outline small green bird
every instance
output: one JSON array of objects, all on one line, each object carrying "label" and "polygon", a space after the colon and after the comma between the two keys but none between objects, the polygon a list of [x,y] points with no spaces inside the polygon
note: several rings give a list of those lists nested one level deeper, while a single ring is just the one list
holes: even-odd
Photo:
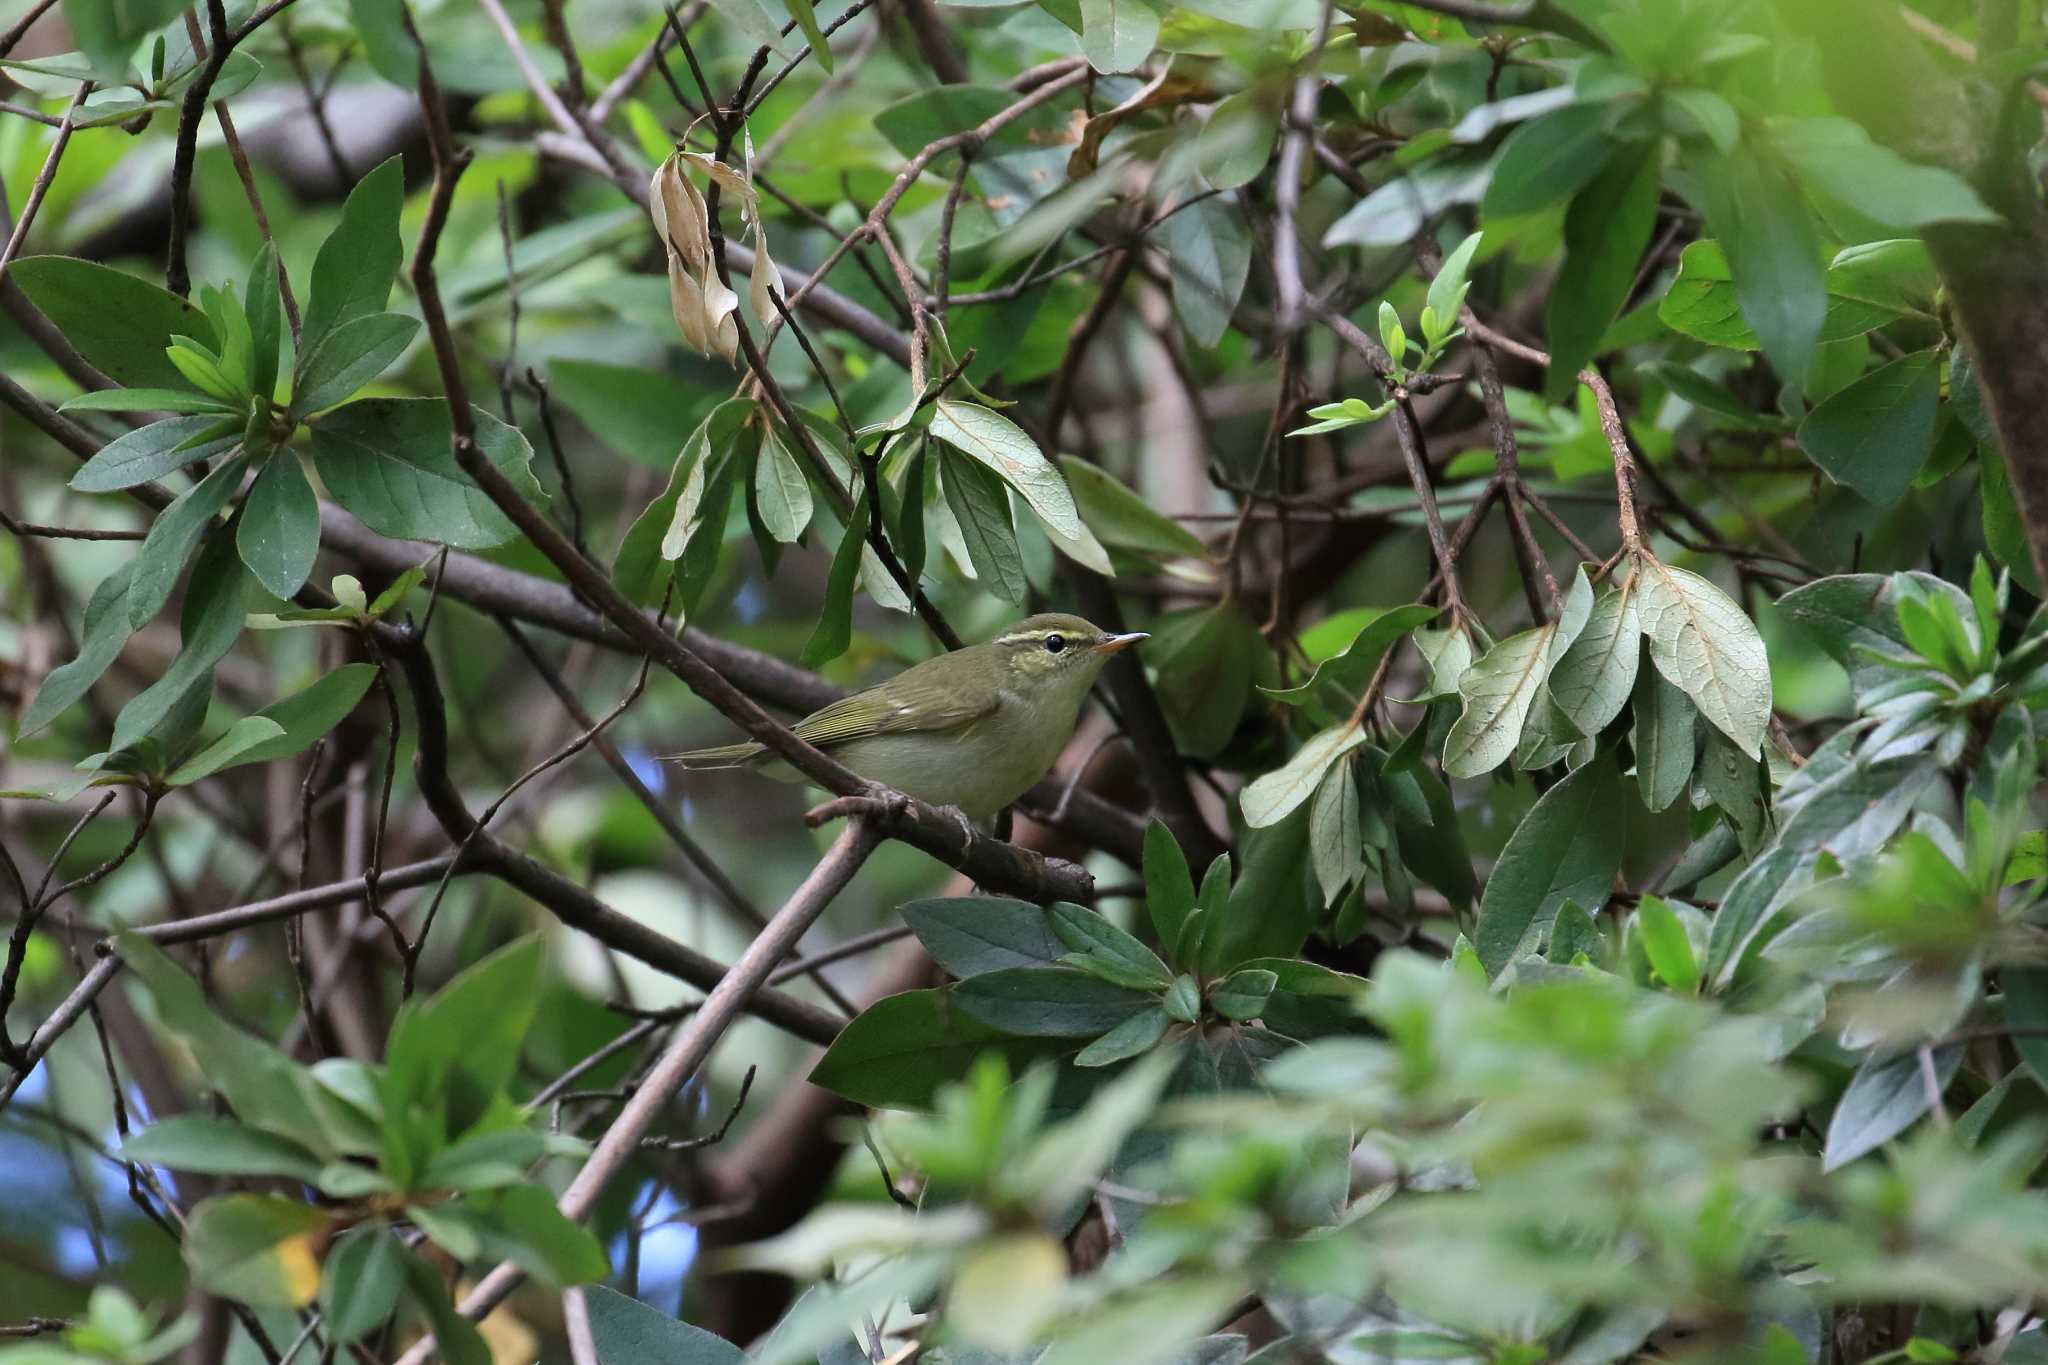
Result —
[{"label": "small green bird", "polygon": [[[1111,634],[1072,614],[1041,614],[1027,618],[991,640],[928,659],[877,685],[836,702],[797,722],[793,732],[864,777],[934,805],[954,806],[976,821],[993,817],[1050,771],[1075,728],[1087,693],[1111,655],[1149,637],[1143,633]],[[799,772],[756,741],[664,756],[690,769],[753,767],[780,781],[804,780]]]}]

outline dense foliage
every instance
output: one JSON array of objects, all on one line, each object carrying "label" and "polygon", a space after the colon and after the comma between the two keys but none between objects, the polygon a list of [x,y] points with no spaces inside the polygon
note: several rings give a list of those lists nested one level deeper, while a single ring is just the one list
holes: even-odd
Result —
[{"label": "dense foliage", "polygon": [[[0,1363],[304,1360],[969,1363],[1746,1360],[1778,1365],[2048,1360],[2048,840],[2042,796],[2048,573],[2048,30],[2039,0],[700,0],[665,13],[637,0],[39,0],[0,33],[0,700],[10,712],[0,791]],[[1061,765],[991,831],[863,783],[778,721],[1043,608],[1151,637],[1113,663]],[[740,727],[835,797],[657,760]]]}]

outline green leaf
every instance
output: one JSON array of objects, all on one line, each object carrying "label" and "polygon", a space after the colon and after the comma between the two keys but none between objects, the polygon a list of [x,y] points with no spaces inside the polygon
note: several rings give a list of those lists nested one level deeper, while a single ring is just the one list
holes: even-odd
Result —
[{"label": "green leaf", "polygon": [[834,70],[834,60],[825,36],[819,26],[811,0],[785,0],[786,7],[804,35],[817,62],[828,75]]},{"label": "green leaf", "polygon": [[1222,197],[1207,197],[1171,214],[1152,234],[1166,253],[1175,310],[1193,343],[1205,349],[1214,349],[1228,328],[1249,276],[1252,254],[1251,241],[1240,212]]},{"label": "green leaf", "polygon": [[554,1288],[587,1283],[607,1277],[611,1269],[608,1258],[593,1234],[561,1213],[550,1190],[540,1184],[523,1184],[465,1196],[452,1207],[462,1210],[479,1234],[480,1249],[492,1259],[508,1259],[543,1284]]},{"label": "green leaf", "polygon": [[1562,201],[1602,172],[1617,147],[1607,130],[1611,110],[1603,103],[1573,104],[1546,116],[1519,125],[1503,144],[1483,199],[1482,214],[1488,221],[1536,212]]},{"label": "green leaf", "polygon": [[1017,1040],[973,1017],[958,1006],[949,990],[916,990],[885,997],[845,1026],[809,1075],[811,1082],[864,1106],[888,1108],[928,1108],[938,1087],[965,1075],[976,1058],[987,1050],[1007,1055],[1014,1075],[1036,1057],[1050,1054],[1047,1044]]},{"label": "green leaf", "polygon": [[[939,85],[911,94],[881,109],[873,118],[873,125],[903,157],[913,157],[931,143],[974,128],[1013,105],[1017,98],[1013,92],[996,86],[970,85]],[[1033,148],[1032,134],[1057,134],[1061,117],[1050,109],[1025,114],[1008,122],[984,144],[984,154],[1022,151]]]},{"label": "green leaf", "polygon": [[1278,983],[1277,974],[1271,970],[1256,968],[1240,968],[1218,985],[1210,997],[1210,1006],[1219,1015],[1235,1021],[1247,1021],[1259,1018]]},{"label": "green leaf", "polygon": [[1635,758],[1639,792],[1646,809],[1662,812],[1688,790],[1695,759],[1695,709],[1687,696],[1653,667],[1638,669],[1632,700],[1631,748]]},{"label": "green leaf", "polygon": [[1348,762],[1331,766],[1315,793],[1310,816],[1310,847],[1312,864],[1326,905],[1333,903],[1364,868],[1359,786]]},{"label": "green leaf", "polygon": [[219,368],[234,394],[254,394],[254,346],[252,329],[239,301],[230,289],[202,286],[200,293],[203,307],[221,343]]},{"label": "green leaf", "polygon": [[[1744,319],[1733,275],[1719,242],[1709,239],[1690,243],[1681,255],[1679,273],[1658,306],[1659,319],[1675,330],[1713,345],[1744,350],[1760,349],[1758,336]],[[1864,298],[1861,273],[1853,267],[1828,271],[1826,313],[1818,340],[1823,343],[1847,340],[1898,318],[1901,309]]]},{"label": "green leaf", "polygon": [[330,1223],[326,1213],[297,1201],[264,1195],[233,1194],[202,1200],[192,1211],[185,1230],[183,1254],[197,1284],[213,1292],[259,1308],[298,1309],[313,1301],[322,1278],[316,1249]]},{"label": "green leaf", "polygon": [[433,1154],[414,1183],[417,1188],[471,1192],[526,1183],[530,1166],[548,1153],[550,1136],[529,1128],[512,1128],[474,1133]]},{"label": "green leaf", "polygon": [[331,731],[354,710],[377,676],[377,665],[359,662],[344,665],[325,673],[313,684],[257,712],[256,716],[276,723],[284,733],[244,753],[236,763],[266,762],[298,755]]},{"label": "green leaf", "polygon": [[1154,686],[1180,751],[1194,757],[1212,757],[1225,747],[1235,733],[1249,701],[1258,660],[1266,646],[1239,602],[1228,598],[1213,606],[1165,616],[1153,627],[1154,638],[1144,649],[1146,661],[1156,671]]},{"label": "green leaf", "polygon": [[290,413],[297,420],[343,402],[382,373],[402,354],[420,328],[419,320],[403,314],[385,312],[356,317],[335,326],[302,352],[293,383]]},{"label": "green leaf", "polygon": [[16,260],[8,269],[7,280],[18,286],[87,361],[123,387],[187,389],[183,376],[165,354],[174,336],[181,334],[215,342],[212,328],[202,312],[170,292],[120,270],[69,256],[37,256]]},{"label": "green leaf", "polygon": [[1688,695],[1703,716],[1751,758],[1758,758],[1771,713],[1771,680],[1764,645],[1753,623],[1735,602],[1705,578],[1646,556],[1638,561],[1641,580],[1638,618],[1654,664],[1662,675]]},{"label": "green leaf", "polygon": [[[1227,1308],[1244,1294],[1245,1283],[1233,1277],[1211,1273],[1152,1278],[1135,1291],[1115,1296],[1073,1319],[1063,1320],[1057,1340],[1036,1365],[1102,1365],[1106,1362],[1153,1362],[1157,1365],[1192,1365],[1171,1353],[1226,1317]],[[1203,1365],[1212,1365],[1206,1358],[1195,1357]]]},{"label": "green leaf", "polygon": [[[420,1307],[432,1328],[438,1349],[451,1365],[493,1365],[494,1355],[475,1325],[456,1311],[444,1288],[440,1272],[423,1256],[409,1250],[404,1253],[404,1270],[408,1296]],[[358,6],[367,0],[352,0]]]},{"label": "green leaf", "polygon": [[448,1115],[448,1135],[462,1134],[501,1095],[517,1068],[521,1047],[538,1007],[544,948],[538,936],[528,936],[505,946],[463,970],[425,1002],[416,999],[403,1006],[390,1032],[382,1094],[386,1114],[403,1114],[412,1105],[436,1105]]},{"label": "green leaf", "polygon": [[1133,1015],[1083,1048],[1074,1058],[1074,1064],[1085,1069],[1111,1065],[1148,1051],[1158,1043],[1172,1022],[1162,1007],[1154,1007]]},{"label": "green leaf", "polygon": [[1733,152],[1740,139],[1741,131],[1739,114],[1728,101],[1712,91],[1697,87],[1681,87],[1660,92],[1667,123],[1683,136],[1690,130],[1707,139],[1722,153]]},{"label": "green leaf", "polygon": [[[741,436],[746,418],[754,412],[753,402],[737,399],[718,404],[693,430],[675,455],[665,490],[646,507],[627,530],[614,561],[613,574],[622,591],[641,601],[658,598],[661,585],[672,578],[674,571],[662,557],[663,544],[675,518],[675,512],[699,465],[707,462],[715,451],[724,450]],[[692,494],[703,507],[702,489]]]},{"label": "green leaf", "polygon": [[1248,830],[1236,848],[1236,874],[1223,896],[1218,867],[1212,864],[1210,877],[1205,878],[1203,904],[1222,907],[1210,914],[1202,962],[1205,973],[1212,978],[1253,958],[1299,955],[1317,917],[1319,898],[1307,873],[1310,860],[1307,819],[1290,819],[1268,827]]},{"label": "green leaf", "polygon": [[1738,834],[1742,851],[1753,855],[1763,844],[1769,823],[1769,809],[1764,787],[1763,764],[1738,752],[1725,736],[1710,731],[1698,764],[1699,785],[1716,807],[1726,814]]},{"label": "green leaf", "polygon": [[[1705,973],[1710,982],[1725,984],[1756,938],[1824,850],[1842,863],[1874,850],[1900,827],[1936,770],[1923,754],[1867,762],[1848,760],[1846,742],[1841,752],[1830,756],[1826,745],[1776,793],[1776,812],[1782,824],[1773,842],[1742,872],[1724,895],[1710,932]],[[1853,742],[1853,731],[1842,738]]]},{"label": "green leaf", "polygon": [[598,1284],[584,1289],[596,1358],[608,1365],[746,1365],[746,1356],[739,1348],[715,1334],[677,1320],[633,1298]]},{"label": "green leaf", "polygon": [[130,61],[141,38],[176,19],[180,6],[176,0],[123,0],[119,3],[83,3],[79,0],[67,0],[64,11],[73,39],[92,64],[92,70],[104,80],[117,81],[124,79],[130,70]]},{"label": "green leaf", "polygon": [[[1823,1154],[1823,1171],[1832,1171],[1873,1150],[1907,1130],[1932,1108],[1935,1096],[1930,1094],[1917,1052],[1911,1049],[1888,1057],[1872,1053],[1859,1068],[1837,1104],[1829,1123]],[[1945,1088],[1959,1070],[1963,1049],[1959,1044],[1933,1050],[1932,1059],[1937,1093]]]},{"label": "green leaf", "polygon": [[323,1094],[309,1071],[266,1042],[244,1033],[221,1018],[195,980],[146,938],[124,932],[114,938],[115,949],[127,967],[150,989],[161,1024],[184,1039],[199,1060],[207,1083],[224,1095],[242,1121],[289,1139],[325,1158],[338,1155],[339,1147],[331,1140]]},{"label": "green leaf", "polygon": [[1551,962],[1570,965],[1581,952],[1597,965],[1604,953],[1604,942],[1598,928],[1589,914],[1574,901],[1567,900],[1559,908],[1554,918],[1549,940],[1545,950],[1545,959]]},{"label": "green leaf", "polygon": [[[68,400],[58,410],[65,413],[84,411],[159,411],[175,413],[211,413],[210,423],[233,410],[230,405],[210,396],[193,392],[187,389],[124,388],[89,392]],[[124,433],[124,439],[137,433]]]},{"label": "green leaf", "polygon": [[1987,549],[1998,562],[2012,572],[2014,579],[2029,590],[2038,594],[2041,588],[2032,559],[2025,528],[2003,455],[1994,442],[1979,446],[1981,525]]},{"label": "green leaf", "polygon": [[1658,977],[1675,992],[1686,995],[1696,992],[1701,980],[1700,969],[1682,921],[1667,903],[1653,894],[1643,898],[1638,908],[1636,920],[1650,964]]},{"label": "green leaf", "polygon": [[1541,691],[1554,657],[1557,626],[1552,623],[1515,634],[1495,644],[1462,675],[1459,686],[1464,708],[1446,738],[1442,762],[1447,776],[1466,778],[1480,776],[1501,764],[1516,750],[1531,708]]},{"label": "green leaf", "polygon": [[1734,426],[1747,430],[1774,431],[1781,425],[1780,419],[1751,407],[1723,386],[1691,367],[1669,360],[1648,362],[1639,369],[1661,382],[1677,396],[1695,407]]},{"label": "green leaf", "polygon": [[1156,510],[1148,501],[1095,464],[1075,456],[1062,456],[1059,461],[1082,518],[1105,546],[1160,558],[1204,558],[1208,553],[1204,542],[1176,521]]},{"label": "green leaf", "polygon": [[1021,605],[1029,588],[1017,544],[1007,488],[997,475],[979,463],[948,451],[941,451],[941,485],[981,585],[1003,599]]},{"label": "green leaf", "polygon": [[1816,406],[1798,427],[1800,447],[1829,475],[1878,506],[1892,506],[1905,495],[1933,449],[1940,392],[1940,356],[1934,349],[1908,355],[1868,373]]},{"label": "green leaf", "polygon": [[385,1323],[395,1309],[404,1276],[404,1249],[386,1225],[373,1223],[343,1234],[329,1251],[320,1291],[320,1306],[324,1327],[330,1339],[345,1346]]},{"label": "green leaf", "polygon": [[779,543],[793,543],[801,538],[813,515],[813,501],[809,484],[794,457],[784,445],[771,425],[763,431],[755,467],[754,492],[763,525]]},{"label": "green leaf", "polygon": [[1153,995],[1104,982],[1086,974],[1061,967],[1023,967],[982,974],[959,983],[951,993],[959,1008],[984,1024],[1013,1035],[1039,1037],[1096,1037],[1155,1001]]},{"label": "green leaf", "polygon": [[1226,191],[1241,188],[1260,175],[1269,161],[1279,133],[1279,110],[1265,91],[1242,90],[1216,103],[1196,139],[1195,159],[1198,170],[1211,189]]},{"label": "green leaf", "polygon": [[127,432],[106,445],[72,475],[71,487],[82,492],[111,492],[138,486],[198,461],[213,458],[237,445],[240,438],[231,436],[194,443],[194,439],[221,425],[219,415],[171,417]]},{"label": "green leaf", "polygon": [[1477,202],[1485,191],[1494,166],[1490,157],[1474,156],[1441,159],[1386,183],[1351,208],[1328,229],[1322,242],[1325,247],[1348,245],[1387,247],[1405,244],[1447,208]]},{"label": "green leaf", "polygon": [[1310,739],[1280,768],[1263,775],[1245,787],[1239,799],[1247,825],[1255,829],[1278,824],[1313,795],[1330,766],[1360,745],[1366,736],[1362,726],[1350,722],[1322,731]]},{"label": "green leaf", "polygon": [[1195,889],[1185,856],[1173,834],[1163,822],[1155,818],[1149,823],[1145,834],[1142,858],[1146,900],[1149,915],[1161,945],[1170,953],[1174,950],[1196,903]]},{"label": "green leaf", "polygon": [[2038,1086],[2048,1089],[2048,967],[2007,965],[2000,968],[1999,983],[2005,1009],[2005,1021],[2012,1028],[2011,1041]]},{"label": "green leaf", "polygon": [[1558,710],[1583,734],[1594,737],[1619,715],[1634,686],[1641,653],[1637,598],[1637,573],[1625,568],[1622,581],[1596,599],[1583,629],[1560,658],[1547,683]]},{"label": "green leaf", "polygon": [[749,49],[765,47],[781,55],[790,55],[783,52],[779,20],[771,18],[759,0],[717,0],[715,7],[721,18],[735,27]]},{"label": "green leaf", "polygon": [[1553,397],[1569,393],[1579,371],[1598,351],[1600,342],[1631,293],[1639,260],[1651,241],[1662,183],[1660,146],[1653,142],[1623,151],[1574,198],[1564,221],[1565,258],[1547,303],[1546,328],[1552,358],[1547,387]]},{"label": "green leaf", "polygon": [[1483,233],[1474,233],[1467,236],[1446,258],[1427,289],[1425,309],[1439,318],[1446,331],[1455,326],[1468,289],[1467,279],[1471,262],[1483,240]]},{"label": "green leaf", "polygon": [[682,482],[660,542],[659,551],[662,560],[672,563],[682,558],[696,534],[704,525],[705,492],[714,458],[704,444],[693,440],[679,457],[678,466]]},{"label": "green leaf", "polygon": [[1916,237],[1849,245],[1836,254],[1827,276],[1831,296],[1858,300],[1899,312],[1928,312],[1932,307],[1940,283],[1926,244]]},{"label": "green leaf", "polygon": [[120,752],[155,731],[193,689],[206,687],[212,668],[239,637],[255,585],[224,535],[211,541],[200,554],[188,582],[180,618],[181,648],[178,655],[154,683],[129,701],[120,711],[109,747],[112,752]]},{"label": "green leaf", "polygon": [[[468,549],[487,549],[516,538],[516,528],[456,463],[452,450],[452,429],[446,404],[439,398],[397,399],[372,398],[355,401],[325,414],[310,426],[315,463],[322,482],[334,499],[373,530],[393,538],[423,540]],[[542,503],[547,497],[531,470],[532,449],[522,434],[481,409],[472,408],[477,444],[483,453],[529,502]]]},{"label": "green leaf", "polygon": [[1106,553],[1082,520],[1069,489],[1056,468],[1022,429],[998,412],[978,404],[943,398],[935,402],[930,434],[979,461],[998,474],[1025,499],[1059,549],[1089,569],[1107,575],[1111,570]]},{"label": "green leaf", "polygon": [[[340,222],[322,245],[316,257],[299,343],[303,354],[315,351],[333,330],[352,320],[383,311],[404,255],[398,227],[404,196],[402,158],[391,156],[357,181],[343,206]],[[408,82],[417,74],[415,62],[407,77]]]},{"label": "green leaf", "polygon": [[1464,842],[1453,797],[1447,784],[1420,762],[1400,771],[1383,773],[1378,786],[1388,797],[1404,865],[1440,892],[1461,911],[1470,905],[1475,889],[1472,860]]},{"label": "green leaf", "polygon": [[1130,969],[1138,979],[1163,987],[1171,982],[1174,973],[1150,948],[1094,911],[1067,903],[1055,903],[1047,913],[1052,931],[1066,947],[1076,953],[1114,961]]},{"label": "green leaf", "polygon": [[1771,143],[1808,184],[1885,227],[1910,230],[1941,222],[1999,223],[1999,216],[1988,208],[1964,179],[1948,169],[1916,164],[1872,140],[1861,124],[1842,117],[1775,120],[1768,126]]},{"label": "green leaf", "polygon": [[465,1262],[483,1257],[481,1234],[458,1204],[426,1204],[410,1203],[405,1206],[406,1217],[439,1249],[458,1262]]},{"label": "green leaf", "polygon": [[280,265],[275,245],[267,240],[251,267],[244,293],[243,311],[250,329],[251,361],[251,392],[266,403],[273,398],[277,384],[280,350],[283,344],[284,323],[279,285]]},{"label": "green leaf", "polygon": [[[694,432],[717,405],[695,386],[679,384],[662,371],[556,356],[547,362],[549,393],[615,453],[637,463],[665,469],[672,463],[677,447],[677,433]],[[753,404],[742,402],[739,406],[750,411]]]},{"label": "green leaf", "polygon": [[852,598],[874,509],[871,490],[864,487],[852,510],[831,563],[825,599],[818,620],[804,646],[799,661],[804,668],[815,668],[845,652],[852,635]]},{"label": "green leaf", "polygon": [[81,627],[79,652],[72,660],[49,672],[22,719],[19,734],[23,739],[41,730],[85,694],[119,654],[134,628],[130,625],[128,604],[136,561],[130,559],[97,585],[88,601]]},{"label": "green leaf", "polygon": [[1730,266],[1742,315],[1786,382],[1803,384],[1828,311],[1820,241],[1803,200],[1780,169],[1745,143],[1734,155],[1702,150],[1693,161],[1702,194],[1704,211]]},{"label": "green leaf", "polygon": [[283,735],[283,728],[275,722],[262,717],[252,716],[239,721],[217,740],[191,759],[172,770],[165,780],[172,787],[184,786],[211,776],[225,768],[247,762],[247,752]]},{"label": "green leaf", "polygon": [[1157,44],[1160,26],[1160,17],[1148,0],[1079,0],[1083,26],[1081,44],[1083,53],[1096,71],[1107,74],[1132,71],[1142,64]]},{"label": "green leaf", "polygon": [[319,1157],[296,1142],[228,1118],[195,1114],[163,1118],[119,1145],[123,1158],[199,1174],[260,1176],[280,1176],[309,1183],[316,1179],[323,1163]]},{"label": "green leaf", "polygon": [[1196,1023],[1200,1016],[1200,987],[1193,976],[1185,973],[1176,978],[1166,994],[1162,1008],[1171,1020],[1191,1024]]},{"label": "green leaf", "polygon": [[1593,907],[1605,904],[1620,866],[1623,841],[1622,822],[1614,818],[1619,800],[1618,781],[1612,758],[1603,754],[1565,777],[1542,796],[1511,835],[1487,881],[1482,897],[1474,942],[1480,961],[1493,977],[1520,955],[1524,944],[1542,933],[1565,900]]},{"label": "green leaf", "polygon": [[196,388],[231,408],[240,406],[246,397],[240,384],[223,369],[218,358],[191,337],[174,336],[172,345],[166,349],[166,357],[185,379]]},{"label": "green leaf", "polygon": [[1797,587],[1779,598],[1779,608],[1834,660],[1853,672],[1859,663],[1858,652],[1865,650],[1896,657],[1905,655],[1905,637],[1897,622],[1895,585],[1891,576],[1880,574],[1831,575]]},{"label": "green leaf", "polygon": [[237,547],[245,564],[269,593],[278,598],[291,599],[308,578],[318,553],[321,534],[318,501],[295,450],[280,447],[265,462],[245,498],[237,528]]},{"label": "green leaf", "polygon": [[1383,346],[1397,367],[1405,365],[1409,344],[1399,315],[1390,302],[1382,299],[1378,311],[1378,325]]},{"label": "green leaf", "polygon": [[1319,663],[1307,684],[1291,689],[1259,689],[1289,705],[1304,705],[1316,700],[1334,708],[1347,710],[1367,685],[1388,650],[1417,627],[1437,617],[1440,609],[1417,603],[1385,610],[1367,622],[1342,652]]},{"label": "green leaf", "polygon": [[1051,965],[1064,951],[1043,910],[1026,902],[994,897],[965,897],[912,901],[900,907],[899,913],[934,961],[951,974],[963,978],[1014,967]]},{"label": "green leaf", "polygon": [[1156,1115],[1164,1089],[1178,1067],[1178,1059],[1171,1050],[1144,1058],[1095,1091],[1076,1115],[1048,1128],[1000,1178],[1002,1185],[1024,1196],[1042,1218],[1058,1217],[1102,1175],[1130,1136]]}]

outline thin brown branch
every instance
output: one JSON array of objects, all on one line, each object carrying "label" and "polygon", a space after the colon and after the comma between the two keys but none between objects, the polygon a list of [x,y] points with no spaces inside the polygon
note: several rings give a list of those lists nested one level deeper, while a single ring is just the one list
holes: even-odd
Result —
[{"label": "thin brown branch", "polygon": [[57,133],[34,182],[29,196],[4,248],[0,250],[0,278],[4,278],[6,268],[18,255],[54,178],[73,131],[73,122],[79,109],[93,88],[93,82],[87,81],[81,83],[58,127]]},{"label": "thin brown branch", "polygon": [[182,298],[191,292],[187,253],[191,214],[191,189],[198,131],[211,89],[238,39],[228,31],[223,0],[205,0],[210,37],[201,41],[188,11],[188,27],[192,32],[194,54],[204,56],[204,64],[187,90],[181,104],[170,185],[171,207],[165,287]]}]

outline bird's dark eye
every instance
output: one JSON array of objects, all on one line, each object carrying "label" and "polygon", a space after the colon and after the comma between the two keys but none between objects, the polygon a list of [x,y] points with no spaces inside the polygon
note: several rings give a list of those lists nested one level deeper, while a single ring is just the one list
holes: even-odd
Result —
[{"label": "bird's dark eye", "polygon": [[1067,642],[1062,635],[1056,633],[1046,636],[1044,642],[1044,647],[1048,653],[1057,654],[1065,649]]}]

